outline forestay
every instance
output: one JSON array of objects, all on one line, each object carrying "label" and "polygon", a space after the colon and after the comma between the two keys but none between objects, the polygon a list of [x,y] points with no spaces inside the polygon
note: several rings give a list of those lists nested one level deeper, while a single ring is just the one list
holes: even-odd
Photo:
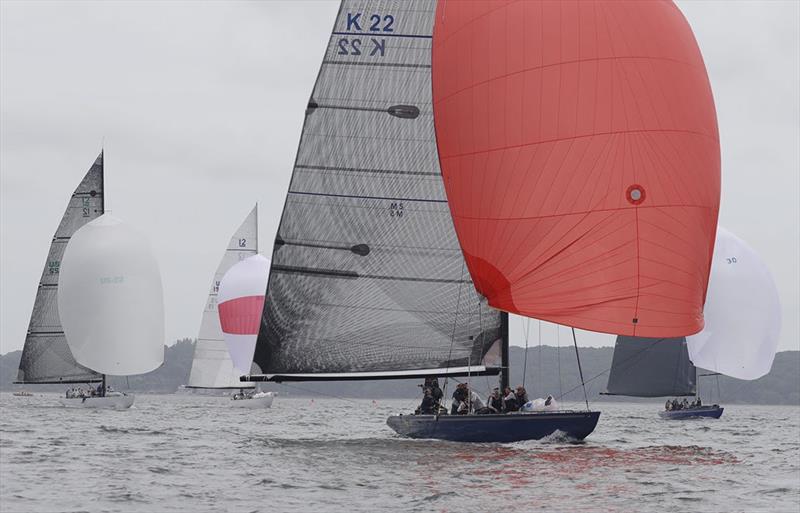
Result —
[{"label": "forestay", "polygon": [[221,279],[231,267],[242,260],[257,254],[258,250],[257,233],[257,204],[233,235],[215,273],[202,317],[200,331],[195,345],[194,356],[187,387],[196,388],[232,388],[253,387],[252,383],[240,382],[239,377],[242,373],[235,369],[223,336],[218,311],[218,292]]},{"label": "forestay", "polygon": [[162,286],[158,264],[147,240],[143,234],[110,214],[105,214],[75,232],[66,249],[63,257],[58,295],[58,309],[69,346],[76,360],[81,364],[103,374],[122,375],[140,374],[154,370],[164,362],[164,310]]},{"label": "forestay", "polygon": [[352,379],[486,371],[484,357],[500,338],[501,314],[480,303],[464,263],[452,223],[438,163],[431,107],[430,54],[435,2],[345,1],[341,6],[307,110],[298,153],[276,241],[255,358],[263,379],[315,379]]},{"label": "forestay", "polygon": [[718,227],[707,300],[705,306],[705,329],[697,335],[688,337],[688,349],[693,362],[698,366],[736,378],[750,380],[760,378],[770,371],[777,350],[781,328],[781,307],[778,292],[771,274],[759,255],[742,240],[723,228]]},{"label": "forestay", "polygon": [[57,295],[62,257],[67,244],[76,230],[104,213],[103,166],[103,155],[102,151],[74,192],[52,240],[44,269],[39,284],[19,367],[17,381],[23,383],[81,382],[98,381],[102,378],[96,373],[77,363],[70,350],[61,325],[57,305]]},{"label": "forestay", "polygon": [[606,394],[611,395],[622,395],[640,397],[652,397],[694,395],[696,391],[696,369],[689,358],[685,337],[675,338],[650,338],[618,336],[616,341]]}]

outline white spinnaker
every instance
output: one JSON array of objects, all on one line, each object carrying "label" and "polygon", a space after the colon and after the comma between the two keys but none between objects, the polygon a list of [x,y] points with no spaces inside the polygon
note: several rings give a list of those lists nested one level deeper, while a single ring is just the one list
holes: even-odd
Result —
[{"label": "white spinnaker", "polygon": [[226,344],[235,368],[249,375],[259,329],[270,266],[270,260],[260,255],[255,255],[236,264],[226,273],[220,283],[218,299],[221,325]]},{"label": "white spinnaker", "polygon": [[162,285],[158,264],[145,236],[118,218],[107,213],[74,232],[62,259],[58,295],[58,310],[69,346],[77,362],[100,373],[115,375],[127,375],[147,373],[157,368],[164,362],[164,309]]},{"label": "white spinnaker", "polygon": [[220,282],[227,271],[238,262],[257,254],[258,250],[257,235],[257,204],[231,238],[225,253],[215,273],[204,312],[202,317],[200,330],[195,347],[193,362],[187,386],[205,388],[222,388],[253,387],[252,383],[240,382],[239,377],[243,373],[235,369],[223,336],[218,313],[218,291]]},{"label": "white spinnaker", "polygon": [[743,241],[722,227],[718,227],[707,296],[704,310],[705,328],[698,334],[687,337],[690,358],[696,366],[739,379],[753,380],[761,377],[770,371],[778,345],[781,326],[781,310],[778,292],[771,274],[757,253]]}]

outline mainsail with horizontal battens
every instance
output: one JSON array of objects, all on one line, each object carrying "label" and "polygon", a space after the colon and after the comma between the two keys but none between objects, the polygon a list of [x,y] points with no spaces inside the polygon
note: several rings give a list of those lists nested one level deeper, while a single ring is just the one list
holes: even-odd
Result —
[{"label": "mainsail with horizontal battens", "polygon": [[481,302],[468,273],[453,226],[438,162],[431,105],[430,58],[435,2],[344,1],[340,9],[307,110],[297,157],[273,252],[267,292],[254,361],[261,373],[251,379],[349,379],[491,373],[499,371],[486,355],[500,356],[503,314]]},{"label": "mainsail with horizontal battens", "polygon": [[74,233],[85,224],[104,214],[104,174],[103,155],[102,151],[72,195],[66,210],[53,237],[45,266],[40,280],[18,371],[17,383],[82,383],[102,381],[99,374],[77,363],[67,343],[58,313],[57,298],[61,261],[67,244]]}]

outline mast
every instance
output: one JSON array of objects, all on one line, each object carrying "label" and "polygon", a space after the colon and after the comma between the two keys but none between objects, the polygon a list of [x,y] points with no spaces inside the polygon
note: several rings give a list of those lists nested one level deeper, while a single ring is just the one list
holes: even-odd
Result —
[{"label": "mast", "polygon": [[500,384],[501,393],[509,386],[510,378],[509,351],[509,320],[507,312],[501,312],[501,324],[500,328],[501,340],[501,361]]},{"label": "mast", "polygon": [[[105,211],[105,185],[104,162],[104,140],[101,147],[100,160],[100,181],[103,192],[101,196],[101,211],[104,215]],[[104,397],[106,396],[106,374],[102,372],[101,377],[101,396]]]},{"label": "mast", "polygon": [[[105,185],[104,162],[104,140],[101,148],[100,161],[100,171],[101,188],[103,189],[103,193],[101,196],[101,211],[104,215],[105,211]],[[106,374],[102,372],[101,377],[101,393],[102,397],[106,397]]]}]

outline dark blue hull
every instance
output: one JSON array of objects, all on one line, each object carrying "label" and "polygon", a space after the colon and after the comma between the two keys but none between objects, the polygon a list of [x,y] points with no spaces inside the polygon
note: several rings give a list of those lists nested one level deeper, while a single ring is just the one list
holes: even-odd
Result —
[{"label": "dark blue hull", "polygon": [[491,442],[502,443],[541,439],[558,432],[572,439],[581,440],[593,432],[599,419],[600,411],[561,412],[482,415],[403,415],[388,417],[387,424],[400,435],[413,438],[436,439],[463,442]]},{"label": "dark blue hull", "polygon": [[712,418],[720,418],[724,410],[725,409],[716,405],[711,406],[703,406],[698,408],[694,408],[675,410],[664,410],[658,413],[662,419],[677,420],[705,417]]}]

